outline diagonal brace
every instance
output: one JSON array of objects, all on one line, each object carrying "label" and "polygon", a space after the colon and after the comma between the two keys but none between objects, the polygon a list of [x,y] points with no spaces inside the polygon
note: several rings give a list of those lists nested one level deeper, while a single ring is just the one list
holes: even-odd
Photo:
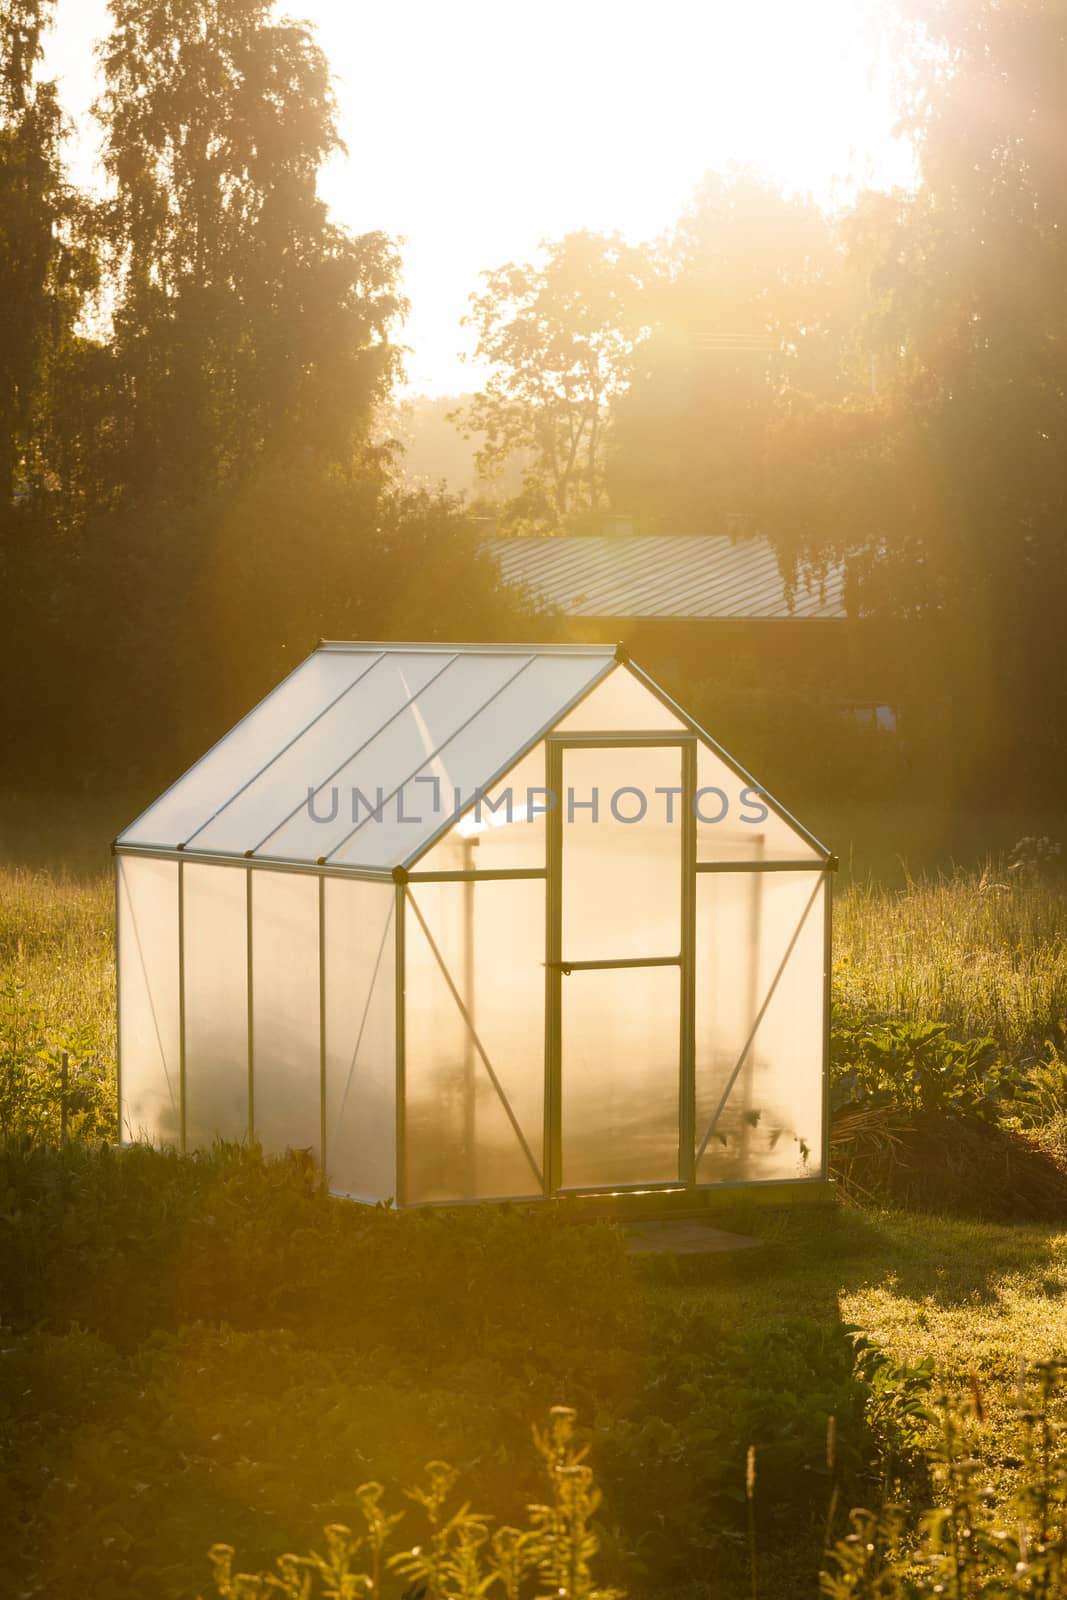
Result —
[{"label": "diagonal brace", "polygon": [[519,1123],[476,1030],[471,1017],[453,981],[439,949],[417,902],[409,888],[408,899],[452,996],[468,1028],[472,1041],[536,1179],[539,1190],[543,1185],[543,1175],[533,1155]]},{"label": "diagonal brace", "polygon": [[781,961],[758,1012],[741,1052],[721,1095],[718,1104],[706,1130],[696,1155],[695,1165],[699,1165],[748,1056],[756,1035],[795,947],[813,904],[823,884],[823,874],[820,872]]}]

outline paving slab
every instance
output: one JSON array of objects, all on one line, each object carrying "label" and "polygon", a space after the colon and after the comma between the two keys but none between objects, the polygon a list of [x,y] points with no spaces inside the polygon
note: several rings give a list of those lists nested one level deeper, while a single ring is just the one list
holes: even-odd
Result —
[{"label": "paving slab", "polygon": [[746,1250],[759,1247],[764,1241],[747,1236],[722,1230],[699,1220],[689,1219],[668,1219],[628,1224],[624,1228],[627,1252],[632,1254],[659,1253],[682,1255],[717,1254]]}]

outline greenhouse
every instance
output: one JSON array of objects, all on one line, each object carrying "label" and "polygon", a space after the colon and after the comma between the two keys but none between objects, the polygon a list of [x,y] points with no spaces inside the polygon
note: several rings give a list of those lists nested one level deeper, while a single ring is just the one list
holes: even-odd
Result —
[{"label": "greenhouse", "polygon": [[337,1194],[400,1205],[819,1180],[824,1177],[831,856],[633,663],[611,647],[323,643],[116,840],[119,1004],[119,1091],[122,1137],[195,1151],[220,1140],[258,1142],[267,1153],[310,1149]]}]

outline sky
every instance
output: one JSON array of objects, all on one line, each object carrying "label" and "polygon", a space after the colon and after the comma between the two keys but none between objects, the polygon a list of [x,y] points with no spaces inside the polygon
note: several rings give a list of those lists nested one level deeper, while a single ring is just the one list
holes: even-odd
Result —
[{"label": "sky", "polygon": [[[535,256],[540,242],[577,228],[620,232],[634,244],[656,237],[676,221],[705,171],[748,164],[786,189],[834,206],[862,186],[908,182],[913,174],[909,150],[895,137],[889,44],[893,16],[888,0],[550,0],[520,7],[514,0],[386,0],[365,6],[346,0],[294,0],[280,9],[311,21],[335,74],[346,157],[334,157],[322,175],[321,190],[338,220],[358,231],[381,229],[403,241],[404,289],[413,307],[404,331],[410,393],[448,394],[477,388],[478,369],[459,358],[471,339],[460,323],[481,271]],[[96,91],[92,45],[107,27],[106,0],[57,0],[57,26],[47,45],[46,70],[60,79],[62,101],[83,130],[71,153],[79,180],[92,181],[96,141],[87,113]]]}]

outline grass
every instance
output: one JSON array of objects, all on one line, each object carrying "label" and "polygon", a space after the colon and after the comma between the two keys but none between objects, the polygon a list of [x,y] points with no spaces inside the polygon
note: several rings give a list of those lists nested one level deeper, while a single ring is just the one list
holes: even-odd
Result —
[{"label": "grass", "polygon": [[1038,1049],[1067,1023],[1067,891],[1062,878],[1010,877],[1001,866],[988,865],[979,872],[957,872],[909,881],[902,890],[855,882],[834,898],[834,994],[845,1011],[920,1021],[944,1020],[963,1037],[990,1035],[1012,1052]]},{"label": "grass", "polygon": [[[978,1375],[987,1401],[981,1448],[990,1483],[1005,1493],[1015,1471],[1008,1408],[1019,1361],[1067,1351],[1067,1231],[869,1210],[813,1216],[748,1211],[740,1199],[728,1224],[766,1237],[767,1250],[734,1260],[627,1260],[611,1228],[554,1230],[551,1218],[518,1223],[512,1214],[390,1218],[314,1197],[305,1176],[220,1175],[195,1161],[87,1168],[78,1149],[0,1177],[0,1559],[0,1590],[30,1597],[86,1592],[111,1600],[206,1592],[208,1544],[230,1540],[253,1565],[315,1542],[324,1522],[352,1519],[352,1490],[365,1479],[411,1484],[431,1457],[453,1458],[477,1507],[514,1519],[536,1486],[527,1474],[529,1425],[557,1400],[574,1404],[588,1428],[604,1492],[606,1574],[636,1593],[736,1600],[747,1597],[743,1528],[745,1450],[756,1444],[761,1593],[783,1600],[812,1597],[826,1484],[819,1468],[828,1409],[839,1415],[860,1496],[873,1492],[860,1389],[852,1377],[848,1327],[860,1329],[900,1360],[935,1356],[951,1386]],[[959,871],[889,887],[855,881],[840,885],[835,912],[836,1001],[849,1012],[947,1021],[963,1035],[991,1033],[1015,1055],[1039,1046],[1067,1016],[1067,891],[1054,879]],[[50,1041],[87,1031],[106,1073],[115,1059],[111,879],[0,870],[0,988],[18,986]]]},{"label": "grass", "polygon": [[743,1531],[745,1454],[756,1446],[760,1594],[779,1600],[812,1600],[827,1487],[821,1461],[829,1410],[839,1419],[839,1450],[853,1452],[847,1504],[877,1498],[877,1464],[865,1456],[849,1368],[850,1326],[912,1362],[934,1354],[950,1387],[964,1388],[975,1370],[985,1391],[984,1476],[1004,1495],[1018,1466],[1009,1404],[1021,1355],[1036,1359],[1067,1348],[1067,1234],[1058,1230],[973,1224],[891,1213],[775,1214],[738,1205],[730,1221],[763,1236],[767,1248],[735,1258],[627,1258],[609,1225],[563,1224],[546,1213],[376,1214],[316,1197],[280,1169],[111,1155],[104,1168],[74,1150],[59,1195],[23,1166],[8,1166],[0,1270],[20,1276],[22,1300],[3,1284],[11,1325],[0,1343],[0,1589],[13,1594],[189,1597],[208,1588],[207,1547],[223,1539],[253,1568],[316,1542],[323,1524],[352,1520],[355,1485],[378,1479],[395,1508],[430,1459],[452,1460],[475,1507],[514,1521],[536,1487],[527,1430],[556,1401],[576,1405],[604,1494],[602,1575],[638,1596],[672,1593],[689,1600],[748,1600]]}]

